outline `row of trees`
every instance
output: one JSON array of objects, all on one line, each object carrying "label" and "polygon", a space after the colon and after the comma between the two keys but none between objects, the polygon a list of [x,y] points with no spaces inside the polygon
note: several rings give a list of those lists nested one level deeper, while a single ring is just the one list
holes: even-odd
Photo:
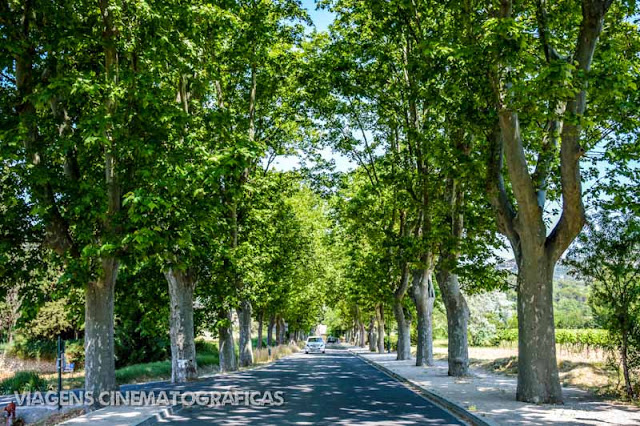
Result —
[{"label": "row of trees", "polygon": [[[28,292],[53,275],[57,296],[79,287],[84,305],[85,390],[96,392],[115,388],[114,300],[118,283],[128,282],[118,303],[139,314],[163,300],[168,301],[173,382],[197,377],[193,301],[204,307],[204,321],[218,331],[221,369],[230,370],[252,363],[251,323],[254,316],[282,329],[286,319],[291,331],[309,331],[321,309],[325,285],[332,273],[325,258],[330,255],[325,243],[323,202],[306,188],[297,174],[271,171],[272,159],[298,145],[305,133],[304,120],[297,111],[296,90],[307,14],[297,1],[119,1],[0,1],[0,99],[2,275],[3,283],[24,283],[21,291]],[[237,360],[231,318],[234,309],[240,322],[239,356]],[[169,290],[158,289],[158,277],[164,275]]]},{"label": "row of trees", "polygon": [[382,331],[382,306],[392,305],[398,329],[398,359],[411,359],[410,331],[414,313],[417,318],[417,365],[433,363],[431,318],[437,285],[447,311],[449,375],[468,374],[467,326],[469,313],[462,287],[468,292],[504,285],[492,264],[493,254],[505,236],[517,264],[518,364],[517,400],[539,403],[562,402],[556,359],[553,306],[553,274],[555,266],[586,222],[583,180],[602,179],[590,189],[600,197],[625,194],[626,203],[617,202],[617,207],[637,210],[637,190],[629,187],[638,174],[632,160],[637,158],[639,34],[635,16],[635,4],[608,0],[549,3],[545,1],[444,2],[368,2],[336,0],[321,2],[337,15],[328,35],[316,36],[309,63],[316,80],[308,104],[321,121],[325,142],[360,165],[342,181],[336,209],[350,273],[345,284],[351,301],[344,310],[361,331],[368,318],[376,317]]},{"label": "row of trees", "polygon": [[[398,359],[411,358],[411,322],[417,316],[418,366],[433,362],[431,317],[436,293],[441,293],[447,313],[450,375],[465,375],[468,370],[467,334],[468,310],[463,292],[502,286],[503,281],[492,265],[494,250],[506,236],[518,266],[519,401],[556,402],[562,400],[555,355],[552,287],[553,268],[586,222],[582,181],[599,173],[586,154],[606,151],[606,163],[615,165],[598,188],[627,197],[617,202],[637,202],[637,192],[616,191],[621,183],[633,182],[637,171],[629,161],[637,153],[639,45],[635,4],[605,0],[513,2],[509,0],[450,2],[332,0],[318,2],[336,16],[328,32],[306,36],[307,14],[296,0],[216,1],[53,1],[0,2],[0,85],[2,184],[2,273],[29,282],[50,272],[41,247],[51,248],[67,283],[83,288],[86,390],[97,391],[114,388],[114,294],[121,270],[161,272],[168,284],[169,322],[174,381],[196,377],[193,304],[197,298],[218,330],[221,368],[227,370],[252,363],[251,319],[282,325],[285,314],[292,329],[308,330],[327,296],[331,303],[346,300],[363,336],[365,315],[377,317],[379,338],[383,337],[385,306],[390,306],[398,326]],[[293,175],[269,170],[274,157],[315,147],[316,141],[352,158],[360,167],[329,182],[310,170],[309,184],[332,196],[326,205]],[[240,322],[239,357],[236,361],[231,317],[234,309]]]}]

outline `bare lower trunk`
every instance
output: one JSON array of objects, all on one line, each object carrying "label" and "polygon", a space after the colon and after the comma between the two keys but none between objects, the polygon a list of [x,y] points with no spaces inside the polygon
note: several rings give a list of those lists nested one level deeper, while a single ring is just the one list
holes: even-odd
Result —
[{"label": "bare lower trunk", "polygon": [[385,349],[385,330],[384,315],[383,306],[379,305],[376,310],[377,329],[377,349],[379,353],[384,353]]},{"label": "bare lower trunk", "polygon": [[635,396],[633,388],[630,377],[628,362],[628,332],[624,329],[622,337],[622,344],[620,348],[621,356],[621,361],[623,370],[623,374],[625,382],[625,387],[626,393],[629,399],[634,400]]},{"label": "bare lower trunk", "polygon": [[284,319],[280,317],[279,316],[276,329],[277,333],[277,344],[280,345],[284,344],[286,331],[285,329],[286,327]]},{"label": "bare lower trunk", "polygon": [[369,351],[371,352],[375,352],[376,348],[376,342],[375,321],[375,317],[371,315],[368,328],[368,339]]},{"label": "bare lower trunk", "polygon": [[451,376],[465,376],[469,374],[469,366],[468,337],[467,330],[469,315],[469,310],[463,294],[460,290],[458,276],[443,268],[439,270],[437,278],[438,283],[446,309],[447,317],[448,339],[448,374]]},{"label": "bare lower trunk", "polygon": [[418,270],[413,273],[412,295],[416,307],[417,315],[417,341],[416,366],[433,365],[433,350],[432,327],[432,315],[435,298],[435,294],[431,277],[431,271],[427,270]]},{"label": "bare lower trunk", "polygon": [[358,346],[361,347],[365,347],[365,335],[366,333],[364,324],[360,319],[358,322],[358,329],[359,333],[358,340]]},{"label": "bare lower trunk", "polygon": [[107,391],[112,391],[116,389],[115,376],[114,335],[114,292],[119,266],[119,261],[113,258],[101,260],[101,276],[95,281],[89,283],[86,287],[85,316],[85,391],[92,392],[97,401],[95,405],[99,405],[98,397],[100,392]]},{"label": "bare lower trunk", "polygon": [[402,303],[397,297],[394,301],[394,313],[398,328],[397,356],[397,360],[407,360],[411,359],[411,343],[410,339],[411,319],[410,314],[402,304]]},{"label": "bare lower trunk", "polygon": [[261,311],[258,317],[258,332],[257,349],[261,349],[263,346],[263,329],[264,315],[264,311]]},{"label": "bare lower trunk", "polygon": [[273,344],[273,330],[275,323],[275,317],[272,315],[269,320],[269,324],[267,332],[267,346],[272,348]]},{"label": "bare lower trunk", "polygon": [[232,319],[231,311],[224,312],[225,323],[219,327],[219,358],[220,370],[221,372],[234,371],[238,370],[237,360],[235,350],[235,344],[233,336]]},{"label": "bare lower trunk", "polygon": [[237,310],[240,328],[239,331],[239,361],[241,367],[246,367],[253,364],[253,356],[251,336],[252,314],[252,308],[250,300],[243,300],[240,307]]},{"label": "bare lower trunk", "polygon": [[196,353],[194,337],[193,304],[193,295],[195,283],[191,276],[186,272],[170,269],[164,274],[169,286],[170,304],[170,330],[172,371],[171,382],[176,383],[184,382],[197,379],[197,370]]},{"label": "bare lower trunk", "polygon": [[543,254],[533,252],[523,256],[519,265],[518,278],[518,294],[517,300],[519,341],[517,400],[526,402],[539,403],[562,403],[562,393],[559,380],[556,357],[553,305],[553,290],[552,281],[554,266]]}]

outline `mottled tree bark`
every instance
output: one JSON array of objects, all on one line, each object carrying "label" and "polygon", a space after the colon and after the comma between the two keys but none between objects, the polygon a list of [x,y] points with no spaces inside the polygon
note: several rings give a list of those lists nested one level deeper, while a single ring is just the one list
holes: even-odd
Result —
[{"label": "mottled tree bark", "polygon": [[375,320],[375,316],[371,315],[368,328],[368,339],[369,351],[371,352],[375,352],[376,348],[376,341]]},{"label": "mottled tree bark", "polygon": [[252,308],[250,300],[243,300],[241,305],[237,310],[240,328],[239,331],[239,359],[241,367],[246,367],[253,364],[253,356],[251,336],[252,314]]},{"label": "mottled tree bark", "polygon": [[276,328],[277,334],[277,345],[281,345],[285,343],[286,331],[286,325],[284,319],[280,316],[279,315]]},{"label": "mottled tree bark", "polygon": [[448,343],[448,374],[451,376],[465,376],[469,374],[468,335],[467,330],[469,315],[469,310],[465,298],[461,291],[457,275],[443,268],[439,268],[437,279],[445,306],[447,315]]},{"label": "mottled tree bark", "polygon": [[193,294],[195,287],[195,282],[188,272],[172,269],[168,269],[164,274],[169,286],[170,306],[170,329],[172,372],[171,383],[179,383],[197,379],[197,371],[196,352],[194,336],[193,305]]},{"label": "mottled tree bark", "polygon": [[432,314],[435,298],[435,294],[431,277],[431,271],[424,269],[413,271],[412,295],[417,311],[417,341],[416,366],[433,365],[433,350],[432,327]]},{"label": "mottled tree bark", "polygon": [[234,371],[238,370],[238,365],[235,350],[235,342],[233,337],[232,318],[231,311],[225,311],[222,316],[226,319],[227,324],[221,325],[219,328],[219,357],[220,371],[223,372]]},{"label": "mottled tree bark", "polygon": [[519,340],[518,349],[518,377],[517,400],[538,403],[556,403],[562,401],[562,391],[560,386],[555,349],[555,335],[553,305],[553,275],[554,265],[543,256],[529,254],[523,256],[519,266],[517,300]]},{"label": "mottled tree bark", "polygon": [[394,300],[394,312],[398,328],[397,356],[397,360],[407,360],[411,359],[411,343],[410,339],[411,321],[411,317],[409,311],[398,300]]},{"label": "mottled tree bark", "polygon": [[[115,376],[114,335],[114,291],[119,268],[119,261],[113,258],[101,259],[101,275],[97,280],[89,283],[86,288],[85,317],[85,391],[93,393],[96,400],[102,391],[111,391],[116,389]],[[97,406],[99,401],[95,401]]]},{"label": "mottled tree bark", "polygon": [[397,360],[407,360],[411,359],[411,342],[410,338],[411,322],[411,316],[409,311],[404,307],[403,302],[404,297],[408,289],[409,281],[409,275],[408,266],[405,262],[403,266],[399,287],[394,294],[393,309],[398,328],[397,356]]}]

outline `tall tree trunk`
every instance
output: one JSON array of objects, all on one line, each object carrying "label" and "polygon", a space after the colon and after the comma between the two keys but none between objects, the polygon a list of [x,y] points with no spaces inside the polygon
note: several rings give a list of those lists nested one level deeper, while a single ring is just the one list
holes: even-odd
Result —
[{"label": "tall tree trunk", "polygon": [[272,348],[273,344],[273,331],[275,324],[275,316],[271,315],[269,319],[269,323],[267,333],[267,346]]},{"label": "tall tree trunk", "polygon": [[376,348],[376,342],[375,321],[375,317],[372,315],[370,318],[368,329],[368,339],[369,351],[371,352],[375,352]]},{"label": "tall tree trunk", "polygon": [[252,314],[252,308],[250,300],[243,300],[240,307],[237,310],[240,328],[239,331],[239,358],[241,367],[246,367],[253,364],[253,356],[251,336]]},{"label": "tall tree trunk", "polygon": [[383,305],[379,304],[376,309],[377,331],[377,349],[379,353],[384,353],[385,349],[385,331],[384,312]]},{"label": "tall tree trunk", "polygon": [[107,391],[112,391],[116,389],[115,376],[114,335],[114,291],[119,268],[119,260],[112,258],[101,259],[101,275],[97,280],[89,283],[86,287],[85,314],[85,391],[93,393],[96,400],[100,392]]},{"label": "tall tree trunk", "polygon": [[402,271],[399,286],[394,293],[393,309],[398,328],[397,356],[397,360],[407,360],[411,359],[411,342],[410,338],[411,322],[410,312],[403,306],[403,301],[409,286],[409,273],[408,264],[405,262],[402,267]]},{"label": "tall tree trunk", "polygon": [[223,372],[234,371],[238,370],[238,365],[235,350],[235,342],[233,336],[232,316],[230,311],[223,312],[223,317],[225,317],[225,324],[219,327],[219,357],[220,371]]},{"label": "tall tree trunk", "polygon": [[197,372],[196,351],[194,337],[193,302],[193,295],[195,283],[189,273],[173,269],[169,269],[164,275],[168,283],[170,299],[170,332],[172,367],[172,374],[171,379],[172,383],[179,383],[197,379]]},{"label": "tall tree trunk", "polygon": [[[439,258],[437,266],[437,280],[446,310],[448,335],[448,375],[453,376],[464,376],[469,374],[468,336],[467,330],[469,315],[469,310],[463,294],[462,294],[457,274],[452,272],[458,265],[460,246],[464,229],[464,200],[465,194],[463,186],[457,179],[454,171],[447,184],[447,195],[449,207],[449,236],[450,240],[441,245]],[[470,149],[464,142],[464,132],[460,131],[456,132],[455,139],[458,150],[468,156]]]},{"label": "tall tree trunk", "polygon": [[278,315],[276,318],[275,330],[276,334],[275,338],[276,342],[276,346],[282,344],[282,339],[281,341],[283,334],[282,325],[280,316]]},{"label": "tall tree trunk", "polygon": [[431,275],[431,271],[426,269],[414,270],[413,277],[412,294],[417,313],[417,341],[416,366],[433,365],[433,350],[432,327],[432,313],[435,299],[435,295]]},{"label": "tall tree trunk", "polygon": [[469,374],[468,335],[467,330],[469,316],[469,310],[465,298],[461,291],[457,275],[446,269],[445,265],[439,265],[437,280],[445,306],[447,315],[448,343],[448,376],[465,376]]},{"label": "tall tree trunk", "polygon": [[261,310],[258,317],[258,334],[257,349],[261,349],[263,346],[263,332],[264,314],[264,310]]},{"label": "tall tree trunk", "polygon": [[359,334],[358,343],[359,347],[365,347],[365,334],[366,336],[365,326],[363,322],[359,319],[358,322]]},{"label": "tall tree trunk", "polygon": [[397,356],[397,360],[407,360],[411,359],[411,343],[410,339],[411,321],[410,313],[404,307],[401,301],[396,298],[394,301],[394,313],[398,328]]},{"label": "tall tree trunk", "polygon": [[[556,352],[553,305],[553,277],[554,263],[541,253],[536,252],[523,243],[523,255],[519,263],[517,301],[519,339],[518,340],[518,375],[517,400],[526,402],[541,403],[562,403],[562,393],[560,385],[556,357]],[[541,252],[544,247],[538,247]]]},{"label": "tall tree trunk", "polygon": [[279,318],[278,316],[277,335],[277,340],[278,345],[282,345],[285,343],[286,325],[284,319],[280,316]]}]

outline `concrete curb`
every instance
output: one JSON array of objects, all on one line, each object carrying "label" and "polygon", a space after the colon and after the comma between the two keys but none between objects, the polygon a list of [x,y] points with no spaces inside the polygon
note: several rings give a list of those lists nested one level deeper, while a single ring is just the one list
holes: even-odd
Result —
[{"label": "concrete curb", "polygon": [[399,375],[391,370],[368,359],[355,351],[349,349],[347,350],[368,364],[405,385],[415,392],[420,394],[428,400],[444,409],[449,411],[462,420],[473,426],[497,426],[493,422],[483,419],[476,415],[470,412],[460,405],[432,391],[428,390],[414,382]]}]

